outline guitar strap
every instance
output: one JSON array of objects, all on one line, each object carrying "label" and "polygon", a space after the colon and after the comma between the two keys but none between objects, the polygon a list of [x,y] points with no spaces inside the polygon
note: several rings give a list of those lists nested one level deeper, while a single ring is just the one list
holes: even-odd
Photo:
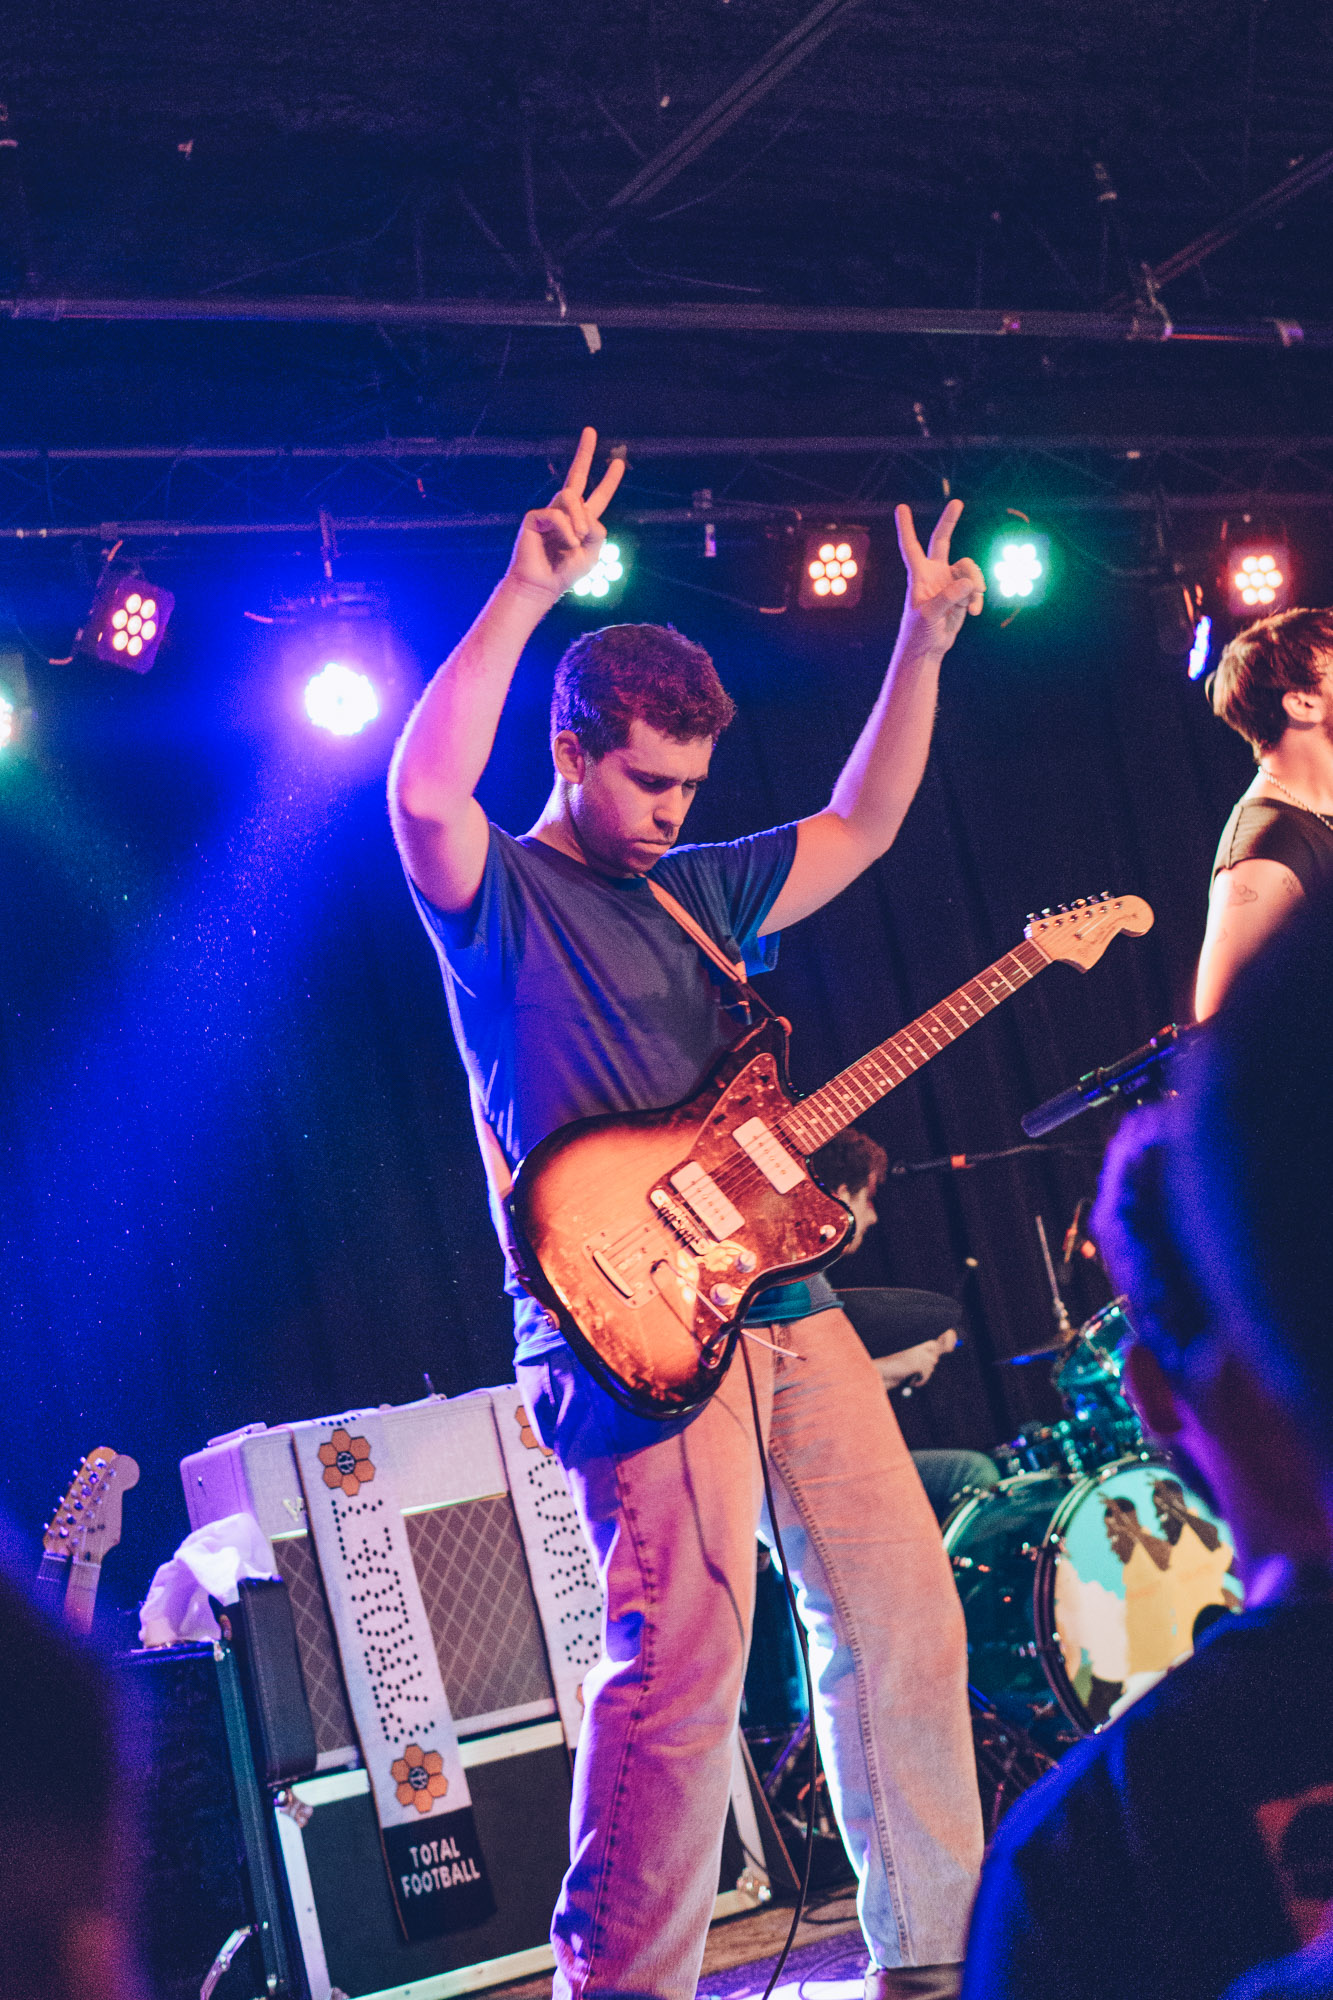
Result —
[{"label": "guitar strap", "polygon": [[677,899],[649,877],[647,885],[656,902],[668,913],[712,963],[725,974],[732,984],[748,994],[748,983],[743,962],[730,960]]},{"label": "guitar strap", "polygon": [[[469,1091],[472,1117],[489,1190],[491,1215],[507,1259],[515,1270],[508,1218],[504,1203],[512,1187],[512,1169],[488,1119],[479,1090],[469,1076]],[[731,961],[704,929],[674,896],[649,877],[646,884],[654,898],[735,989],[735,999],[769,1017],[773,1011],[748,982],[743,961]]]},{"label": "guitar strap", "polygon": [[686,933],[703,953],[727,978],[736,991],[736,998],[748,1008],[772,1019],[773,1011],[747,980],[744,962],[730,960],[677,899],[650,878],[646,878],[648,888],[658,903]]}]

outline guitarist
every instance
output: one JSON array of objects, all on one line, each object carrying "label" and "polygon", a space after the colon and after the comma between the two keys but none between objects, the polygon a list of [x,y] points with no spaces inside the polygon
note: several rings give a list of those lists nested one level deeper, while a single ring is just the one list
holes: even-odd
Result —
[{"label": "guitarist", "polygon": [[[651,875],[731,957],[758,971],[774,962],[777,934],[832,899],[891,845],[926,763],[941,661],[985,589],[977,564],[949,557],[961,503],[950,501],[923,551],[906,506],[897,517],[910,586],[882,692],[823,812],[733,843],[678,849],[682,826],[733,708],[706,653],[670,628],[620,625],[577,638],[558,666],[552,716],[553,790],[534,828],[519,839],[491,824],[474,798],[522,648],[546,611],[595,564],[623,460],[587,490],[597,437],[586,429],[561,492],[523,520],[507,573],[421,698],[397,747],[390,775],[391,818],[411,889],[440,959],[497,1218],[512,1167],[545,1134],[582,1115],[659,1107],[687,1096],[740,1031],[718,975],[647,885]],[[557,2000],[692,2000],[717,1884],[735,1730],[753,1609],[755,1532],[764,1502],[743,1359],[693,1417],[665,1422],[627,1413],[591,1379],[550,1319],[510,1276],[516,1303],[517,1373],[535,1429],[561,1458],[598,1558],[608,1608],[604,1657],[585,1682],[586,1718],[575,1765],[571,1862],[553,1921]],[[817,1728],[845,1843],[858,1873],[870,1995],[953,1993],[982,1844],[966,1693],[964,1624],[937,1528],[869,1356],[837,1309],[763,1329],[745,1343],[768,1441],[780,1524],[810,1637]]]}]

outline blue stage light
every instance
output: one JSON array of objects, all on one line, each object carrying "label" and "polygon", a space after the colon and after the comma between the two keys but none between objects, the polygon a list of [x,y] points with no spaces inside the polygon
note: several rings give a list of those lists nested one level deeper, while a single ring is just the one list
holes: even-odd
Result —
[{"label": "blue stage light", "polygon": [[374,684],[365,673],[338,661],[329,661],[308,681],[304,695],[305,711],[311,723],[333,735],[346,738],[359,734],[380,715],[380,700]]},{"label": "blue stage light", "polygon": [[1201,614],[1195,623],[1193,639],[1188,659],[1188,678],[1196,680],[1202,676],[1207,666],[1212,628],[1211,618],[1206,614]]},{"label": "blue stage light", "polygon": [[21,749],[31,714],[30,695],[23,655],[16,651],[0,651],[0,755]]}]

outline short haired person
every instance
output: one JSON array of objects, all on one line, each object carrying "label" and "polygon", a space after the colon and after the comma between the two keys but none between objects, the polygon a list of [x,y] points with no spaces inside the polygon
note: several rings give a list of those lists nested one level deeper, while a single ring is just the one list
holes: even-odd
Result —
[{"label": "short haired person", "polygon": [[[490,824],[474,797],[522,646],[560,595],[594,566],[620,461],[587,493],[596,434],[585,430],[567,480],[551,505],[526,515],[505,577],[420,700],[395,753],[389,786],[394,829],[420,911],[437,948],[493,1185],[547,1132],[588,1113],[662,1107],[689,1094],[739,1031],[711,965],[647,888],[651,874],[734,959],[769,965],[777,933],[830,900],[891,844],[922,775],[931,731],[940,661],[984,590],[977,565],[948,557],[959,504],[947,507],[925,552],[902,508],[898,532],[910,575],[907,604],[882,693],[822,813],[730,844],[677,848],[684,820],[733,708],[706,653],[667,628],[622,625],[577,640],[558,667],[552,715],[553,790],[532,832],[518,840]],[[584,1682],[586,1714],[575,1765],[570,1866],[552,1924],[559,1996],[692,2000],[715,1893],[752,1604],[762,1485],[742,1360],[692,1419],[664,1422],[629,1414],[593,1382],[546,1313],[510,1279],[516,1302],[517,1374],[533,1424],[564,1466],[597,1556],[607,1600],[604,1658]],[[928,1505],[864,1349],[839,1311],[821,1311],[746,1343],[768,1439],[781,1527],[812,1641],[818,1725],[834,1799],[857,1875],[875,1991],[953,1991],[982,1838],[967,1710],[962,1616]],[[936,1976],[883,1970],[929,1965],[951,1966]]]},{"label": "short haired person", "polygon": [[[871,1356],[886,1393],[920,1387],[930,1380],[940,1360],[959,1346],[957,1302],[942,1294],[893,1288],[853,1291],[841,1302]],[[851,1125],[811,1157],[811,1169],[852,1212],[856,1227],[840,1255],[852,1256],[878,1221],[875,1199],[888,1165],[886,1152],[866,1133]],[[943,1522],[963,1493],[999,1484],[1000,1470],[987,1454],[963,1448],[913,1450],[912,1459],[937,1518]],[[828,1305],[841,1303],[824,1273],[806,1283],[826,1289]],[[909,1345],[897,1346],[905,1326],[914,1331]],[[933,1324],[939,1331],[922,1332]]]},{"label": "short haired person", "polygon": [[1296,609],[1261,618],[1237,635],[1225,649],[1208,686],[1214,711],[1251,744],[1259,769],[1228,820],[1215,857],[1207,926],[1196,978],[1195,1011],[1200,1020],[1215,1011],[1235,974],[1302,897],[1333,878],[1333,609]]},{"label": "short haired person", "polygon": [[1242,1976],[1317,1936],[1333,1909],[1333,1233],[1333,885],[1317,890],[1247,968],[1179,1072],[1180,1096],[1129,1116],[1106,1162],[1092,1229],[1129,1304],[1135,1336],[1126,1375],[1147,1424],[1231,1528],[1246,1609],[1216,1620],[1183,1663],[1021,1799],[1002,1824],[982,1878],[963,1991],[972,2000],[1216,2000]]}]

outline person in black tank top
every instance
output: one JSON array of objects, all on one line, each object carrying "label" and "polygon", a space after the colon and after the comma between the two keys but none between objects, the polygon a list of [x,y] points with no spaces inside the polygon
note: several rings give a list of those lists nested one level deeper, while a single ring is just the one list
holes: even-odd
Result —
[{"label": "person in black tank top", "polygon": [[1208,686],[1214,711],[1253,746],[1258,767],[1254,781],[1237,804],[1224,828],[1214,862],[1207,928],[1196,979],[1195,1012],[1201,1020],[1217,1009],[1238,970],[1302,900],[1333,881],[1333,610],[1300,609],[1265,617],[1245,629],[1228,645]]}]

